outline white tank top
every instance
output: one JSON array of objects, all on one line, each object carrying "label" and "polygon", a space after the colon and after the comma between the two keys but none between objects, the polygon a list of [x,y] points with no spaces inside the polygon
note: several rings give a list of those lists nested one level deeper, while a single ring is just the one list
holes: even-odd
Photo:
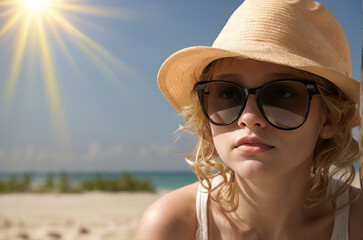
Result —
[{"label": "white tank top", "polygon": [[[197,192],[196,201],[197,230],[195,236],[195,240],[208,240],[208,228],[207,209],[207,205],[209,197],[208,191],[206,190],[199,183],[199,187]],[[330,240],[349,240],[349,204],[337,215],[335,217],[334,221],[334,225],[332,233]],[[337,198],[335,206],[337,208],[341,206],[348,201],[349,197],[349,187],[346,191]],[[332,192],[336,192],[338,181],[332,178],[331,184],[332,188],[331,189]]]}]

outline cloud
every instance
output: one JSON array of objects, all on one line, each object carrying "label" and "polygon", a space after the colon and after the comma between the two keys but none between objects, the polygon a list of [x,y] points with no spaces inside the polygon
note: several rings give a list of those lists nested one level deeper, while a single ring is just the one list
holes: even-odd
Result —
[{"label": "cloud", "polygon": [[116,171],[118,170],[133,171],[180,169],[187,167],[183,160],[183,156],[177,155],[173,149],[173,144],[151,143],[146,146],[133,146],[126,143],[116,143],[108,145],[103,145],[98,142],[92,142],[82,150],[71,152],[65,152],[54,150],[37,148],[33,146],[18,147],[10,150],[0,149],[0,171],[49,171],[70,170],[75,171],[80,170],[101,171],[106,170]]},{"label": "cloud", "polygon": [[173,148],[173,146],[169,144],[164,144],[152,143],[148,146],[144,147],[140,147],[138,150],[138,155],[140,158],[144,158],[148,157],[149,159],[151,156],[164,157],[173,154],[172,150]]},{"label": "cloud", "polygon": [[98,143],[93,143],[89,145],[87,154],[84,156],[89,156],[90,158],[94,158],[98,157],[99,154],[100,156],[100,147]]},{"label": "cloud", "polygon": [[125,148],[123,144],[118,143],[110,146],[104,147],[102,147],[99,143],[95,142],[88,146],[88,151],[85,153],[73,157],[74,160],[78,159],[82,159],[83,161],[87,161],[101,159],[106,159],[119,156],[123,153]]},{"label": "cloud", "polygon": [[37,165],[49,166],[53,165],[58,166],[71,165],[72,163],[81,164],[93,163],[99,161],[104,161],[108,159],[116,158],[120,158],[125,149],[124,145],[119,143],[108,146],[101,146],[98,142],[93,142],[87,147],[85,151],[79,153],[71,152],[66,152],[58,151],[47,149],[36,149],[34,146],[18,147],[8,150],[0,149],[0,170],[13,169],[28,168]]},{"label": "cloud", "polygon": [[112,146],[111,146],[105,149],[105,152],[104,150],[103,154],[105,157],[110,157],[119,155],[124,152],[124,148],[125,149],[123,144],[117,144]]},{"label": "cloud", "polygon": [[157,169],[163,169],[167,168],[172,169],[180,165],[174,165],[175,161],[179,162],[182,157],[177,155],[173,152],[173,145],[153,142],[146,146],[133,146],[130,144],[120,143],[116,143],[109,145],[103,145],[98,142],[92,142],[82,150],[70,152],[66,152],[59,150],[43,149],[32,146],[18,147],[10,150],[0,149],[0,171],[47,171],[70,170],[76,171],[79,170],[114,170],[123,169],[131,171]]}]

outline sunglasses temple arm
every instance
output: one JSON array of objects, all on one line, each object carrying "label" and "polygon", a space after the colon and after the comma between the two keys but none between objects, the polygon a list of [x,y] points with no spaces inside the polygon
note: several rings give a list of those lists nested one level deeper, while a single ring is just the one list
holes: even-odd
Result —
[{"label": "sunglasses temple arm", "polygon": [[360,165],[359,169],[359,173],[360,185],[362,191],[363,189],[363,182],[362,169]]}]

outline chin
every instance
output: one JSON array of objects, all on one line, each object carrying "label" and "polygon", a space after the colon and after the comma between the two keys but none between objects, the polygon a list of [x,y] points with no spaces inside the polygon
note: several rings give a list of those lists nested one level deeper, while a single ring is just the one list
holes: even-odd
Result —
[{"label": "chin", "polygon": [[274,168],[270,166],[268,166],[264,163],[260,161],[252,160],[246,160],[236,166],[231,167],[234,172],[236,176],[247,180],[261,180],[265,179],[270,178],[277,175],[276,169],[272,169]]}]

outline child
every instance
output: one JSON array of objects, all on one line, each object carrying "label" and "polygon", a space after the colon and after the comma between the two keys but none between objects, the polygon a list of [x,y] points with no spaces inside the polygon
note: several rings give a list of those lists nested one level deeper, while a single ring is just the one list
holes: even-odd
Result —
[{"label": "child", "polygon": [[[351,68],[348,42],[338,22],[324,6],[312,0],[246,0],[232,15],[211,47],[193,47],[182,50],[170,56],[161,67],[158,77],[158,85],[167,100],[184,117],[186,124],[181,129],[196,135],[199,140],[195,152],[186,159],[194,170],[200,181],[167,194],[152,205],[142,217],[136,239],[340,239],[363,239],[363,193],[350,185],[355,175],[353,164],[360,156],[357,142],[352,137],[352,128],[359,125],[359,83],[351,78]],[[338,181],[332,176],[342,176]]]}]

